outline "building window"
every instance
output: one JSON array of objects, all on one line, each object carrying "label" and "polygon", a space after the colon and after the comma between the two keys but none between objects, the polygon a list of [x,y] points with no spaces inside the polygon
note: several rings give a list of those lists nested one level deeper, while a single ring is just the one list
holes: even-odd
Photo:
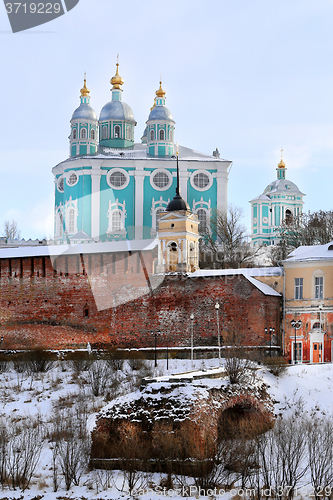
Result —
[{"label": "building window", "polygon": [[153,181],[156,186],[160,188],[166,187],[169,183],[169,179],[166,173],[160,171],[155,174],[153,178]]},{"label": "building window", "polygon": [[[296,342],[296,362],[302,362],[302,342]],[[292,342],[292,358],[294,362],[295,360],[295,342]]]},{"label": "building window", "polygon": [[78,176],[74,173],[71,173],[70,176],[69,176],[67,181],[68,185],[72,186],[76,184],[78,180]]},{"label": "building window", "polygon": [[112,231],[121,231],[122,227],[122,223],[121,212],[118,210],[114,210],[112,214],[112,220],[111,218],[112,227]]},{"label": "building window", "polygon": [[68,231],[70,234],[74,232],[74,218],[75,214],[74,209],[70,209],[69,212],[69,218]]},{"label": "building window", "polygon": [[63,235],[63,216],[60,212],[59,217],[59,233],[60,239]]},{"label": "building window", "polygon": [[151,130],[150,133],[150,141],[153,141],[155,139],[155,135],[154,130]]},{"label": "building window", "polygon": [[64,179],[62,176],[58,181],[58,191],[62,193],[64,192]]},{"label": "building window", "polygon": [[150,182],[152,186],[154,189],[162,191],[167,189],[171,186],[172,182],[172,176],[170,172],[164,169],[158,169],[154,171],[153,171],[150,177]]},{"label": "building window", "polygon": [[173,131],[171,128],[169,131],[169,139],[172,143],[173,139]]},{"label": "building window", "polygon": [[90,132],[91,138],[93,140],[95,140],[95,130],[91,130],[91,134]]},{"label": "building window", "polygon": [[106,124],[104,127],[103,125],[102,132],[102,137],[104,140],[108,138],[108,130]]},{"label": "building window", "polygon": [[77,130],[75,129],[73,129],[72,134],[72,138],[74,141],[77,137]]},{"label": "building window", "polygon": [[157,208],[155,214],[155,227],[157,232],[159,229],[159,225],[160,213],[164,211],[164,209],[162,208]]},{"label": "building window", "polygon": [[126,132],[127,130],[127,140],[132,140],[131,127],[127,127]]},{"label": "building window", "polygon": [[323,299],[323,277],[321,276],[319,277],[315,277],[315,298],[318,299]]},{"label": "building window", "polygon": [[110,187],[117,190],[122,189],[124,189],[129,183],[130,178],[128,173],[126,170],[122,169],[113,169],[107,173],[107,182]]},{"label": "building window", "polygon": [[303,299],[303,278],[295,278],[295,300],[299,300]]},{"label": "building window", "polygon": [[286,224],[291,224],[293,219],[293,217],[291,212],[288,208],[285,213],[285,218]]},{"label": "building window", "polygon": [[159,140],[165,140],[165,134],[164,130],[160,130],[159,133]]},{"label": "building window", "polygon": [[192,187],[198,191],[205,191],[209,189],[212,185],[213,183],[213,178],[210,172],[206,170],[197,170],[191,174],[190,180]]},{"label": "building window", "polygon": [[115,126],[114,131],[114,138],[120,138],[120,128],[117,124],[117,126]]},{"label": "building window", "polygon": [[203,209],[198,209],[196,212],[196,214],[199,220],[199,233],[205,233],[207,228],[207,215],[205,210]]},{"label": "building window", "polygon": [[86,139],[87,137],[87,131],[84,127],[82,130],[81,128],[80,137],[82,139]]},{"label": "building window", "polygon": [[109,182],[115,187],[121,187],[125,184],[127,179],[123,172],[117,171],[111,174],[109,178]]}]

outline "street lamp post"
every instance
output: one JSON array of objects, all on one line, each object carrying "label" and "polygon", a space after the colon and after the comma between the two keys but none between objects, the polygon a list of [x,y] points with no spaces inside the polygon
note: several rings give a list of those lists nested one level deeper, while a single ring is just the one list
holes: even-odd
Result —
[{"label": "street lamp post", "polygon": [[294,329],[295,333],[294,340],[294,364],[296,364],[296,331],[300,329],[302,324],[301,320],[291,320],[290,324]]},{"label": "street lamp post", "polygon": [[219,361],[219,365],[221,365],[221,352],[220,337],[219,320],[219,308],[220,306],[218,302],[215,305],[216,312],[217,318],[217,323],[218,341],[218,351]]},{"label": "street lamp post", "polygon": [[194,315],[192,312],[190,316],[191,322],[191,368],[193,368],[193,327]]}]

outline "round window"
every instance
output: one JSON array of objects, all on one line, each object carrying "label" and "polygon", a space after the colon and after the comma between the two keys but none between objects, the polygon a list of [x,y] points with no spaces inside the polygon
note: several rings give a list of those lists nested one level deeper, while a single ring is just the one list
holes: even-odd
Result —
[{"label": "round window", "polygon": [[160,188],[162,188],[166,187],[169,183],[169,179],[166,173],[164,172],[157,172],[153,177],[153,181],[156,186]]},{"label": "round window", "polygon": [[67,179],[67,181],[68,185],[72,186],[76,184],[78,181],[78,177],[76,173],[72,172]]},{"label": "round window", "polygon": [[110,187],[114,189],[123,189],[128,185],[129,181],[129,176],[128,174],[125,170],[121,169],[113,169],[108,173],[107,177],[107,181]]},{"label": "round window", "polygon": [[126,182],[126,177],[123,173],[118,171],[119,172],[114,172],[111,174],[109,179],[110,183],[111,184],[115,187],[122,187]]},{"label": "round window", "polygon": [[58,179],[58,191],[60,192],[64,192],[64,178],[62,177]]},{"label": "round window", "polygon": [[190,178],[190,180],[192,187],[199,191],[205,191],[209,189],[212,185],[213,183],[213,179],[212,175],[209,171],[203,170],[198,170],[194,172],[193,172]]},{"label": "round window", "polygon": [[197,187],[200,189],[206,188],[208,185],[210,181],[209,176],[204,173],[200,172],[193,176],[193,181],[196,187]]},{"label": "round window", "polygon": [[167,170],[159,169],[154,171],[151,175],[150,179],[152,187],[155,189],[162,191],[167,189],[171,186],[172,182],[172,178],[171,174]]}]

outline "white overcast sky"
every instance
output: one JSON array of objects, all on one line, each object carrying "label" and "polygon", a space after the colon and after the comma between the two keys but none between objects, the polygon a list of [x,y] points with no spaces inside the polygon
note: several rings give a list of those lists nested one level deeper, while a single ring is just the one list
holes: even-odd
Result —
[{"label": "white overcast sky", "polygon": [[0,4],[0,90],[2,115],[0,121],[1,146],[0,151],[0,234],[5,220],[16,219],[24,238],[52,236],[53,184],[52,167],[68,156],[69,121],[74,110],[79,104],[79,90],[86,70],[92,105],[98,115],[102,106],[110,99],[110,78],[114,75],[116,58],[119,52],[120,74],[125,79],[123,98],[132,108],[137,122],[135,140],[139,143],[161,74],[169,108],[176,122],[176,140],[182,145],[210,154],[218,146],[222,157],[233,161],[228,190],[228,201],[244,209],[244,223],[250,227],[250,200],[261,193],[267,185],[276,178],[276,167],[283,147],[288,177],[306,194],[304,210],[332,209],[333,123],[333,0],[327,0],[170,0],[163,2],[148,0],[80,0],[79,4],[67,14],[47,24],[22,33],[12,34],[4,6]]}]

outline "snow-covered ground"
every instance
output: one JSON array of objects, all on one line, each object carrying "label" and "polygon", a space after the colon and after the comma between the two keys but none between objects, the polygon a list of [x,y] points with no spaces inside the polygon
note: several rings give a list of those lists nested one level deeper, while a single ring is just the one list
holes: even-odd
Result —
[{"label": "snow-covered ground", "polygon": [[[63,408],[80,408],[89,415],[88,426],[92,428],[98,411],[107,404],[111,397],[135,390],[142,375],[153,376],[160,376],[186,372],[194,369],[205,370],[213,366],[218,366],[218,359],[195,360],[193,369],[190,360],[169,360],[169,371],[166,370],[166,360],[159,360],[155,370],[153,361],[148,361],[149,367],[133,370],[127,360],[115,376],[117,382],[110,389],[108,399],[103,395],[94,397],[87,372],[76,372],[68,362],[57,362],[48,373],[32,374],[17,373],[12,365],[4,372],[0,374],[0,419],[8,425],[12,422],[23,422],[29,415],[37,418],[47,429],[57,411]],[[310,415],[317,414],[329,415],[333,413],[333,364],[288,366],[284,374],[278,378],[269,373],[266,368],[260,367],[257,373],[269,387],[269,391],[275,403],[275,413],[289,415],[296,409],[302,409]],[[0,492],[0,499],[40,500],[72,499],[108,499],[129,498],[128,493],[121,491],[123,477],[121,472],[113,472],[93,471],[84,473],[78,486],[72,487],[68,492],[59,473],[60,486],[57,492],[53,492],[51,439],[46,439],[37,468],[33,476],[29,489],[24,492],[5,489]],[[140,491],[140,498],[144,500],[161,499],[167,497],[179,499],[188,497],[189,491],[168,491],[162,488],[158,491]],[[155,487],[161,486],[161,475],[153,474],[150,478],[150,486]],[[216,496],[216,498],[230,499],[236,492]],[[192,497],[201,498],[197,491],[191,490]]]}]

